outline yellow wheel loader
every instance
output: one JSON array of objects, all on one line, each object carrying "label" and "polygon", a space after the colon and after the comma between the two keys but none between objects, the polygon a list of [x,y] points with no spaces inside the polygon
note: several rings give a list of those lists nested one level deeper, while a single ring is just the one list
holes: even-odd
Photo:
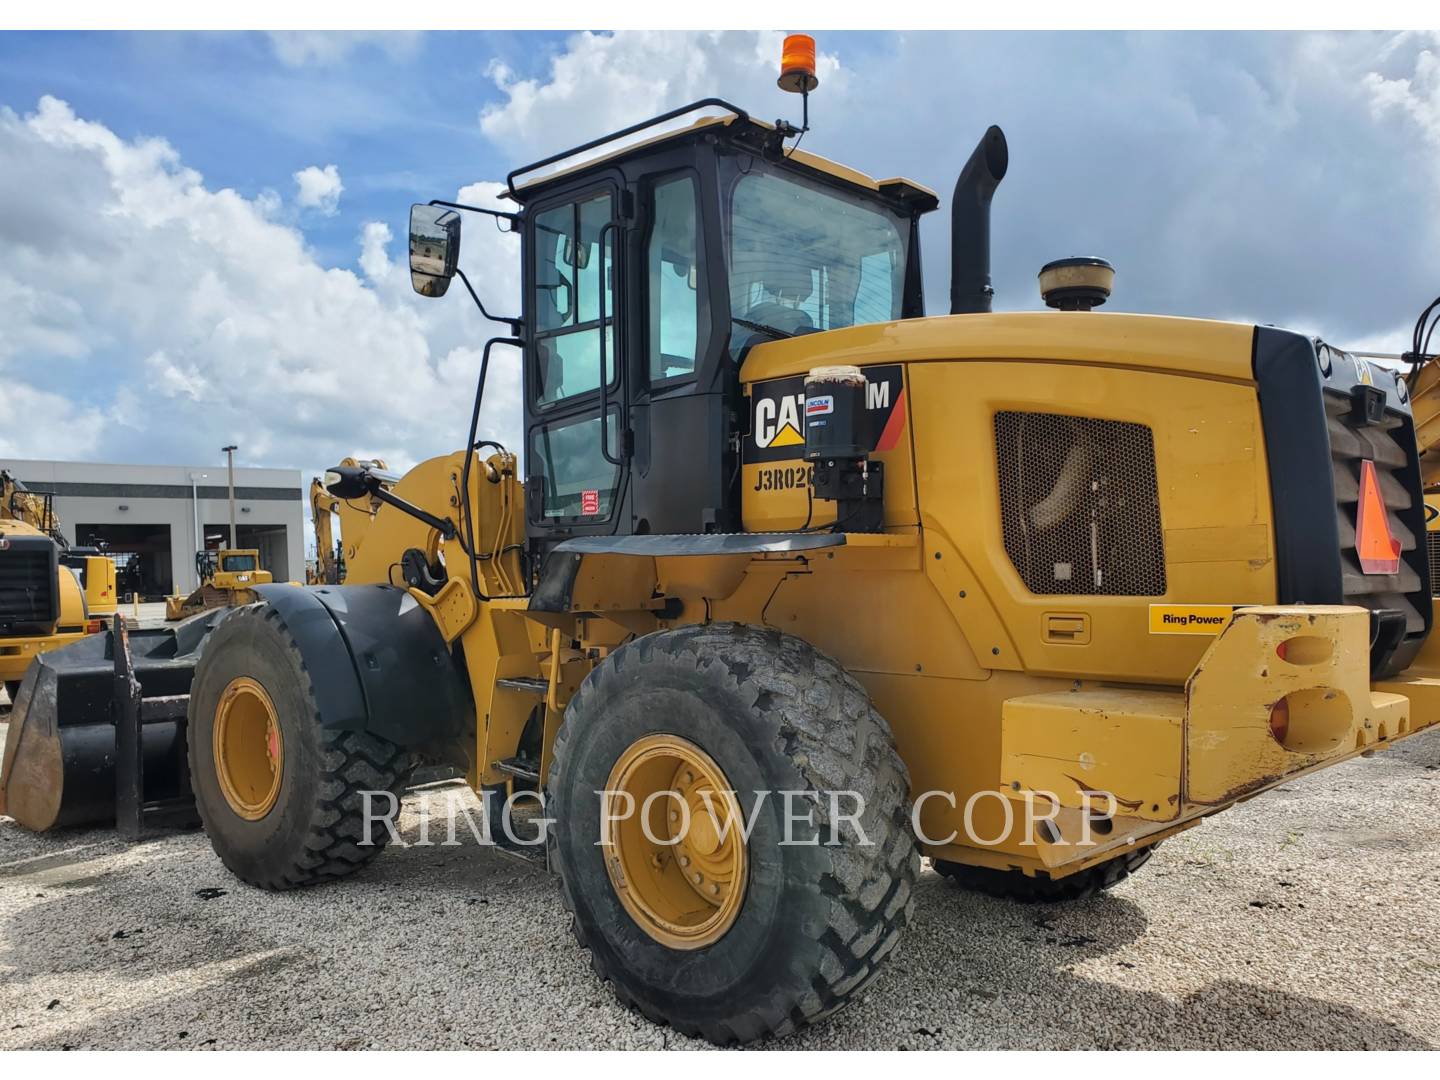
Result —
[{"label": "yellow wheel loader", "polygon": [[[347,539],[345,584],[257,586],[257,603],[184,623],[170,637],[33,669],[3,769],[10,814],[36,828],[16,805],[54,775],[26,765],[103,726],[69,688],[109,678],[126,690],[107,722],[124,747],[126,815],[150,801],[149,747],[172,748],[181,722],[193,798],[218,857],[241,879],[268,890],[321,883],[360,870],[390,838],[395,794],[416,762],[456,762],[484,803],[490,840],[557,873],[577,941],[622,1001],[684,1032],[724,1044],[786,1033],[831,1014],[871,983],[908,924],[922,854],[961,886],[1035,902],[1074,898],[1123,880],[1166,838],[1293,777],[1391,746],[1440,720],[1440,685],[1413,418],[1401,383],[1342,350],[1276,327],[1092,311],[1109,297],[1114,271],[1100,258],[1059,259],[1040,273],[1046,312],[991,313],[989,205],[1009,158],[998,127],[983,136],[953,189],[950,313],[926,317],[918,225],[939,199],[915,181],[873,178],[795,147],[798,128],[710,98],[510,173],[506,212],[436,201],[411,210],[411,269],[417,293],[440,297],[458,277],[462,215],[485,213],[523,238],[523,308],[483,350],[468,434],[461,446],[397,476],[355,461],[328,472],[325,487],[364,528]],[[477,438],[488,367],[498,348],[515,349],[523,366],[523,452]],[[803,93],[814,87],[802,64],[781,79]],[[91,790],[66,777],[61,806]]]},{"label": "yellow wheel loader", "polygon": [[92,547],[71,546],[62,531],[49,493],[33,492],[7,471],[0,470],[0,675],[13,707],[26,669],[34,657],[100,631],[116,610],[116,573],[114,560]]},{"label": "yellow wheel loader", "polygon": [[273,575],[260,567],[260,552],[256,549],[208,549],[196,553],[196,569],[200,585],[188,595],[166,596],[166,621],[179,621],[206,610],[219,607],[236,607],[255,602],[257,595],[254,591],[255,586],[272,583]]}]

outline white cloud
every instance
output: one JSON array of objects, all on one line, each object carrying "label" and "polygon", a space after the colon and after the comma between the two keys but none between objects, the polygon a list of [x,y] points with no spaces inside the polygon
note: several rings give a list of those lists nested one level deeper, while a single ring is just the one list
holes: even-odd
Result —
[{"label": "white cloud", "polygon": [[1382,55],[1382,59],[1387,59],[1411,42],[1420,46],[1414,55],[1413,65],[1408,76],[1385,77],[1382,73],[1373,71],[1365,75],[1364,84],[1369,93],[1374,114],[1379,118],[1398,112],[1408,117],[1428,140],[1440,151],[1440,57],[1435,50],[1440,49],[1440,32],[1409,32],[1396,35]]},{"label": "white cloud", "polygon": [[361,234],[361,251],[359,263],[367,278],[373,281],[383,280],[389,275],[391,268],[387,249],[394,236],[388,224],[376,221],[364,223]]},{"label": "white cloud", "polygon": [[[1044,261],[1078,253],[1105,255],[1118,265],[1114,309],[1273,322],[1323,334],[1338,343],[1385,340],[1435,294],[1433,253],[1440,241],[1440,37],[1422,34],[905,34],[865,38],[820,35],[820,88],[811,98],[806,148],[880,176],[908,175],[940,192],[941,206],[922,226],[929,312],[948,309],[949,195],[962,164],[988,123],[1002,123],[1012,147],[1010,172],[995,199],[992,247],[997,309],[1036,308],[1036,273]],[[481,112],[481,128],[520,163],[705,96],[724,96],[760,116],[798,119],[799,102],[775,88],[782,34],[771,32],[631,32],[573,34],[540,75],[521,76],[499,63],[489,73],[506,100]]]},{"label": "white cloud", "polygon": [[[784,33],[776,31],[627,31],[610,34],[581,32],[568,39],[565,50],[552,59],[547,80],[521,79],[503,63],[493,61],[488,73],[508,100],[482,111],[480,123],[485,134],[509,147],[535,152],[560,149],[704,97],[717,96],[741,103],[764,100],[790,108],[794,99],[775,90]],[[822,51],[817,55],[817,68],[824,90],[833,94],[844,81],[836,56]]]},{"label": "white cloud", "polygon": [[267,35],[275,55],[283,64],[294,67],[311,65],[331,66],[344,62],[358,49],[369,47],[378,48],[393,59],[402,60],[413,56],[418,49],[423,34],[415,31],[270,31]]},{"label": "white cloud", "polygon": [[296,202],[301,207],[314,209],[327,216],[333,216],[338,210],[339,199],[345,188],[335,164],[328,164],[322,168],[312,165],[294,173],[293,178],[297,186]]},{"label": "white cloud", "polygon": [[[25,427],[6,424],[0,452],[19,457],[95,457],[143,461],[197,461],[212,458],[216,437],[236,440],[244,461],[318,470],[348,454],[384,456],[396,468],[455,449],[463,440],[478,360],[474,345],[493,332],[462,293],[434,302],[413,296],[402,252],[392,262],[388,227],[367,225],[357,254],[364,275],[318,263],[298,230],[274,219],[271,200],[211,189],[163,140],[125,140],[101,124],[81,119],[66,103],[46,96],[31,116],[0,108],[0,304],[0,375],[8,414],[26,417]],[[518,258],[513,240],[477,219],[466,234],[464,261],[487,304],[508,312],[518,303]],[[518,448],[519,402],[514,360],[497,354],[485,432]]]},{"label": "white cloud", "polygon": [[[995,200],[994,260],[998,307],[1035,307],[1038,265],[1057,256],[1092,252],[1110,257],[1120,269],[1112,308],[1226,316],[1299,325],[1345,344],[1388,341],[1435,292],[1433,252],[1440,246],[1440,145],[1432,141],[1440,82],[1435,38],[1418,35],[912,35],[826,43],[805,146],[880,176],[910,175],[941,192],[942,210],[926,219],[924,242],[930,311],[944,311],[948,274],[948,198],[955,174],[987,123],[1002,122],[1011,138],[1011,171]],[[442,302],[413,296],[402,241],[385,222],[364,222],[345,267],[320,264],[271,191],[252,198],[209,186],[163,139],[126,139],[47,97],[29,117],[0,109],[0,365],[8,402],[37,420],[3,447],[14,456],[95,456],[136,460],[209,460],[217,436],[239,440],[247,461],[318,469],[348,453],[383,456],[396,468],[458,446],[466,426],[481,342],[505,328],[483,322],[458,284]],[[535,78],[492,67],[505,101],[484,113],[480,125],[515,164],[702,96],[723,95],[763,116],[797,116],[799,102],[775,88],[780,33],[576,33]],[[486,218],[467,218],[461,263],[493,312],[518,310],[519,241]],[[484,431],[518,446],[519,368],[509,350],[493,357]],[[497,183],[469,185],[457,200],[496,206]],[[293,44],[298,62],[325,63],[323,47]]]},{"label": "white cloud", "polygon": [[7,421],[0,425],[0,457],[20,457],[44,459],[68,459],[80,454],[92,454],[98,449],[105,419],[97,409],[78,407],[62,395],[40,390],[23,382],[5,377],[4,412]]}]

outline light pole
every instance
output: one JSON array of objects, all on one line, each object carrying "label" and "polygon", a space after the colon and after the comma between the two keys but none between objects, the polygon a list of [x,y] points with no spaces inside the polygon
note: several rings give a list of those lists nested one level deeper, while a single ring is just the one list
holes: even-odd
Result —
[{"label": "light pole", "polygon": [[232,549],[236,548],[235,487],[234,480],[234,453],[239,447],[235,445],[229,445],[221,448],[227,455],[228,486],[229,502],[229,542],[228,546]]}]

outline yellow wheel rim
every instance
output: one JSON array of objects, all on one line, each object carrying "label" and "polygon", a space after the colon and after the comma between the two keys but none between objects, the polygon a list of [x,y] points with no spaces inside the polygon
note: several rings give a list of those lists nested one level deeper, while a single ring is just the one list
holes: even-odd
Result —
[{"label": "yellow wheel rim", "polygon": [[274,705],[264,687],[250,677],[237,677],[227,685],[216,708],[213,725],[213,753],[216,772],[223,795],[232,810],[245,820],[260,820],[268,814],[277,800],[283,773],[283,741]]},{"label": "yellow wheel rim", "polygon": [[646,736],[629,747],[612,768],[604,794],[607,826],[606,868],[618,898],[635,922],[654,940],[672,949],[691,950],[714,944],[731,928],[740,912],[747,882],[748,860],[739,805],[721,768],[693,742],[670,734]]}]

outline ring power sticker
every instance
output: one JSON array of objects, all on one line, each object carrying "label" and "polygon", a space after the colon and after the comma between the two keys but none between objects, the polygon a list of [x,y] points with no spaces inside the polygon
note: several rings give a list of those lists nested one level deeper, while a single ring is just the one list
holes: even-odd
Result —
[{"label": "ring power sticker", "polygon": [[1157,634],[1217,635],[1229,625],[1235,610],[1233,605],[1174,605],[1152,604],[1149,608],[1149,633]]}]

